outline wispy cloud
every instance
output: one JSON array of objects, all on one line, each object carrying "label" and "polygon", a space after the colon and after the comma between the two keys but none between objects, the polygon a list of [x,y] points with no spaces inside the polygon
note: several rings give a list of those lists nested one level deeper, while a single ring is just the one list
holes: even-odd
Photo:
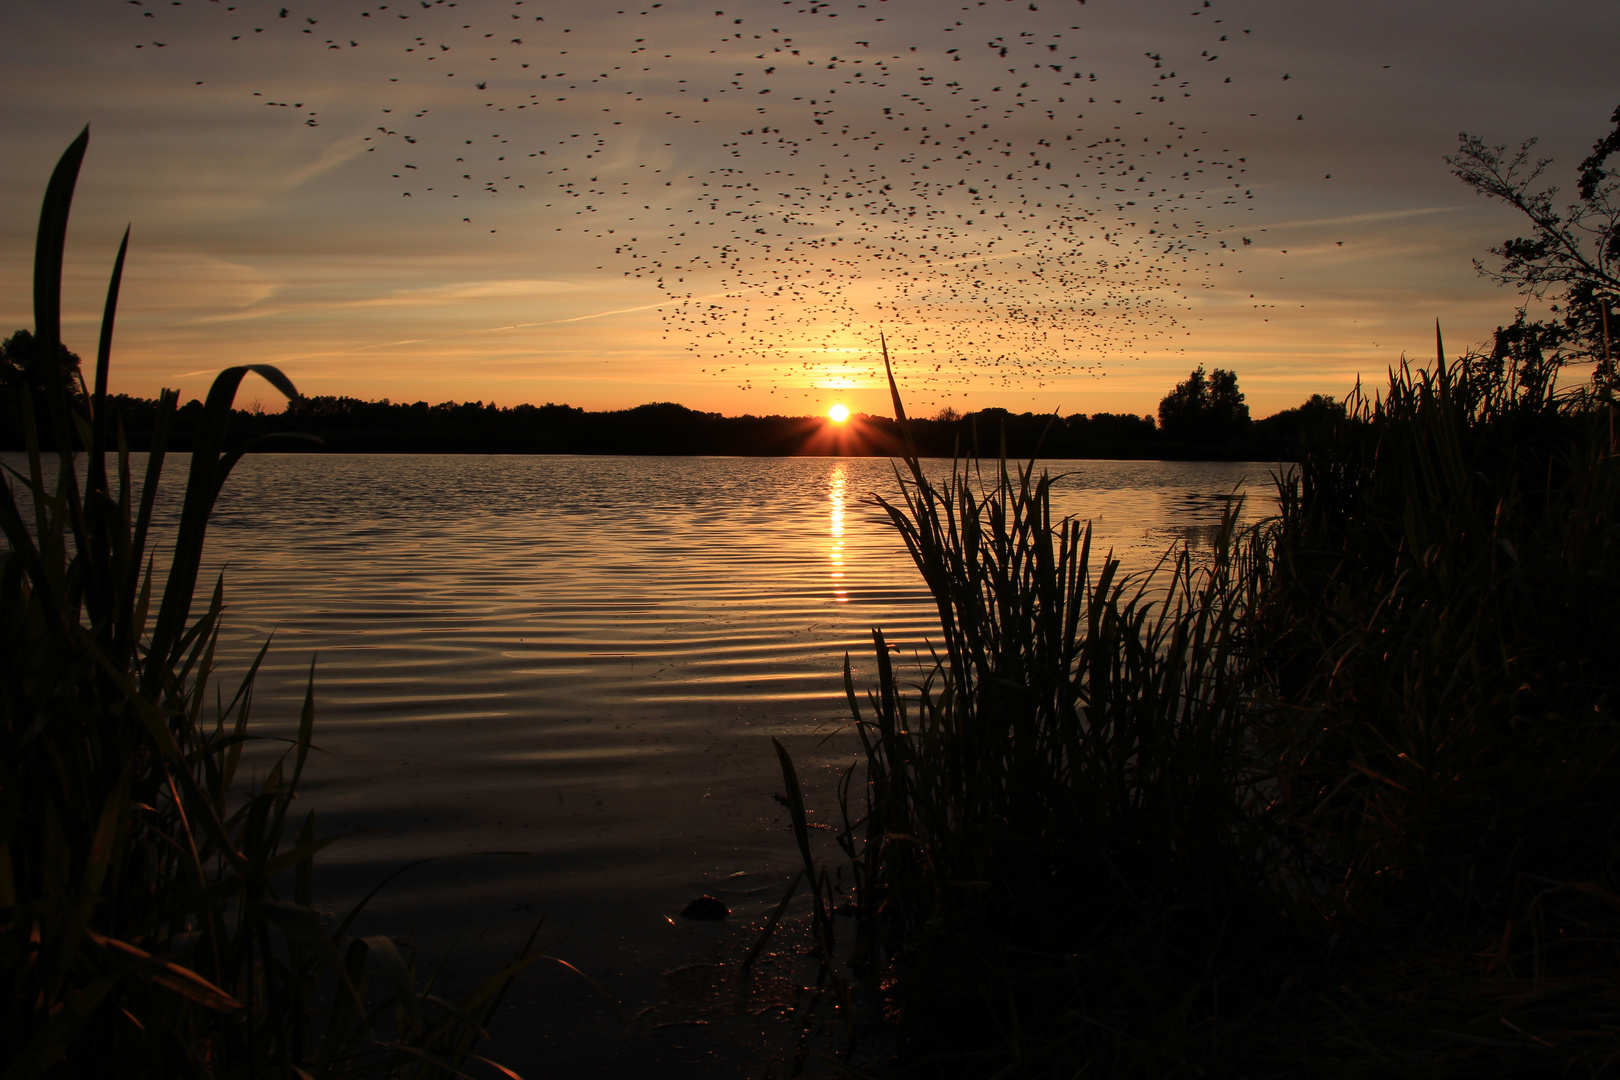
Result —
[{"label": "wispy cloud", "polygon": [[399,290],[382,295],[341,299],[284,301],[277,304],[259,304],[195,319],[192,325],[203,325],[265,318],[289,314],[308,314],[385,309],[422,309],[464,305],[481,301],[519,301],[557,295],[578,290],[581,286],[575,283],[548,279],[514,279],[456,283],[424,288]]},{"label": "wispy cloud", "polygon": [[1239,228],[1222,230],[1225,235],[1258,230],[1275,230],[1340,225],[1366,224],[1442,214],[1461,212],[1465,207],[1454,205],[1413,208],[1340,216],[1255,224],[1246,224]]},{"label": "wispy cloud", "polygon": [[293,190],[359,156],[365,152],[365,147],[350,136],[338,141],[329,143],[314,160],[303,166],[293,169],[279,177],[276,187],[283,191]]}]

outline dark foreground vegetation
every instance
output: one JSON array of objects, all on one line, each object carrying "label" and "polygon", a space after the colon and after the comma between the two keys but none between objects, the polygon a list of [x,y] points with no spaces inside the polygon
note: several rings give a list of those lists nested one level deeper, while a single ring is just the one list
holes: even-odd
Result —
[{"label": "dark foreground vegetation", "polygon": [[[866,1024],[899,1029],[898,1073],[922,1076],[1598,1076],[1620,1055],[1620,465],[1609,381],[1562,396],[1535,363],[1443,356],[1430,371],[1397,370],[1381,395],[1360,399],[1278,484],[1278,514],[1248,532],[1228,525],[1208,563],[1174,553],[1150,580],[1127,580],[1077,523],[1050,521],[1047,479],[1029,466],[932,483],[912,456],[902,501],[884,504],[936,600],[941,625],[929,653],[902,658],[874,631],[878,686],[848,703],[864,752],[840,786],[842,867],[812,866],[795,811],[824,934],[853,933],[854,960],[840,979],[856,1037]],[[852,920],[825,916],[835,901]]]},{"label": "dark foreground vegetation", "polygon": [[[312,905],[313,860],[331,840],[318,838],[313,811],[294,816],[292,805],[311,743],[314,675],[293,744],[257,783],[241,782],[257,661],[236,686],[218,686],[213,658],[222,608],[220,584],[196,593],[204,538],[212,503],[243,448],[223,453],[232,395],[251,369],[291,397],[293,386],[271,366],[222,371],[197,414],[182,514],[166,576],[154,563],[153,507],[177,404],[171,391],[157,402],[143,480],[136,486],[117,410],[106,395],[111,333],[124,255],[121,247],[112,275],[92,388],[74,395],[60,351],[40,395],[20,398],[28,471],[0,485],[0,714],[0,1074],[8,1080],[41,1077],[461,1077],[515,974],[541,957],[529,941],[511,963],[457,1003],[447,1002],[412,954],[388,937],[354,934],[365,901],[341,918],[322,917]],[[52,176],[41,218],[33,284],[37,338],[57,342],[63,239],[87,132],[70,147]],[[51,471],[37,439],[43,430],[63,449]]]}]

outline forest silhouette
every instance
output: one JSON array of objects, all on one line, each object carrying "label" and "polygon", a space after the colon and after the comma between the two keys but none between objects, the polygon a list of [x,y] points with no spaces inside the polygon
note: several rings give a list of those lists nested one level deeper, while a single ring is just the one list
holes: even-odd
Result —
[{"label": "forest silhouette", "polygon": [[[311,435],[320,442],[288,440],[264,449],[366,453],[553,453],[602,455],[895,456],[903,452],[899,428],[891,417],[856,413],[839,426],[822,416],[727,416],[666,402],[595,412],[563,404],[501,406],[483,402],[404,403],[339,396],[298,397],[277,414],[251,407],[232,410],[228,433],[233,443],[267,435]],[[1159,417],[1105,412],[1064,416],[989,408],[961,415],[949,410],[911,421],[919,452],[931,458],[1001,452],[1019,457],[1198,460],[1295,460],[1304,441],[1345,410],[1333,398],[1318,394],[1299,406],[1256,421],[1233,415],[1229,398],[1236,393],[1236,376],[1225,371],[1227,394],[1190,402],[1185,388],[1202,378],[1201,368],[1164,398],[1176,411]],[[147,449],[158,413],[157,400],[115,394],[132,449]],[[196,399],[176,410],[172,446],[189,450],[204,409]],[[1,410],[15,420],[24,367],[15,364]],[[0,449],[23,450],[21,422],[0,424]]]}]

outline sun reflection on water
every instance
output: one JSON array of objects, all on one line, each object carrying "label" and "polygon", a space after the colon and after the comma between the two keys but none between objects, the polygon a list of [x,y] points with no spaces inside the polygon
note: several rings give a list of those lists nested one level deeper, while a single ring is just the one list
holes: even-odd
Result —
[{"label": "sun reflection on water", "polygon": [[845,506],[847,482],[847,468],[844,462],[835,463],[829,476],[829,554],[832,595],[835,602],[843,603],[848,601],[847,591],[844,587]]}]

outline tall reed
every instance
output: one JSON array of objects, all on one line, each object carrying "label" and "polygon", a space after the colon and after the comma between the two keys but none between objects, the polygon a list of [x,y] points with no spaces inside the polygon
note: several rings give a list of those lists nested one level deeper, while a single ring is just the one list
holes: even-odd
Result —
[{"label": "tall reed", "polygon": [[1612,963],[1620,942],[1620,591],[1620,473],[1611,402],[1583,391],[1561,392],[1535,356],[1508,368],[1501,357],[1471,355],[1448,362],[1438,341],[1434,368],[1394,370],[1384,394],[1358,398],[1330,444],[1303,457],[1296,481],[1282,488],[1275,574],[1252,631],[1268,650],[1266,709],[1252,727],[1273,765],[1285,846],[1278,849],[1279,876],[1336,940],[1352,992],[1335,994],[1319,1045],[1337,1043],[1368,1071],[1508,1076],[1529,1069],[1590,1069],[1619,1056],[1620,983]]},{"label": "tall reed", "polygon": [[[1614,619],[1620,575],[1620,485],[1607,407],[1556,394],[1550,379],[1513,380],[1477,356],[1448,365],[1442,352],[1434,370],[1396,372],[1385,396],[1355,402],[1330,455],[1306,455],[1296,480],[1282,490],[1279,569],[1260,628],[1268,637],[1277,698],[1309,707],[1284,710],[1267,732],[1289,740],[1277,753],[1298,827],[1320,854],[1332,850],[1331,874],[1352,873],[1343,902],[1379,907],[1411,901],[1457,903],[1459,915],[1486,894],[1500,895],[1520,872],[1611,857],[1591,841],[1615,828],[1606,803],[1587,796],[1614,787],[1615,691],[1620,688],[1620,630]],[[1575,828],[1577,816],[1595,809],[1599,817]]]},{"label": "tall reed", "polygon": [[[513,962],[455,1005],[441,1000],[388,936],[350,936],[365,901],[333,926],[312,908],[314,858],[332,840],[317,836],[313,811],[294,818],[292,805],[312,741],[313,668],[294,744],[257,785],[239,781],[260,654],[235,686],[219,686],[214,657],[223,605],[222,579],[195,602],[208,518],[222,486],[247,447],[223,447],[232,396],[250,370],[292,397],[295,388],[277,368],[231,367],[216,377],[203,409],[167,575],[156,568],[153,516],[177,394],[163,391],[152,446],[140,485],[107,389],[112,330],[128,238],[126,230],[109,284],[92,389],[74,395],[63,378],[47,380],[43,419],[22,395],[29,470],[0,486],[0,787],[0,1026],[5,1078],[132,1075],[208,1077],[458,1076],[475,1057],[474,1048],[516,973],[540,957],[528,943]],[[33,278],[36,337],[48,355],[58,355],[60,280],[69,207],[89,130],[70,145],[50,178],[41,215]],[[54,481],[48,481],[40,435],[43,425],[58,452]]]},{"label": "tall reed", "polygon": [[841,842],[849,860],[862,962],[898,973],[902,1028],[914,1059],[973,1073],[1008,1059],[1028,1064],[1046,1047],[1128,1074],[1188,1060],[1219,1039],[1219,1015],[1248,994],[1230,952],[1276,916],[1252,904],[1258,870],[1244,709],[1253,665],[1240,631],[1265,582],[1264,544],[1238,531],[1236,507],[1226,517],[1209,561],[1174,551],[1154,574],[1127,578],[1116,558],[1094,552],[1089,526],[1051,519],[1051,477],[1003,460],[988,472],[957,462],[948,480],[933,481],[909,453],[899,502],[878,501],[905,542],[937,605],[940,635],[909,680],[880,630],[873,633],[878,680],[863,711],[845,663],[848,702],[864,755],[864,787],[845,777]]},{"label": "tall reed", "polygon": [[880,500],[938,606],[939,634],[910,675],[875,630],[876,685],[862,705],[846,659],[845,692],[862,753],[841,784],[842,845],[858,928],[855,960],[900,1033],[898,1068],[969,1075],[1516,1075],[1597,1071],[1620,1058],[1620,860],[1620,624],[1620,490],[1611,401],[1588,393],[1562,393],[1536,359],[1470,356],[1448,364],[1442,348],[1433,370],[1395,369],[1383,394],[1355,397],[1344,421],[1277,479],[1278,514],[1243,532],[1230,514],[1207,562],[1173,550],[1153,574],[1126,580],[1113,557],[1094,555],[1089,528],[1050,518],[1050,478],[1027,466],[954,464],[949,480],[934,482],[911,451],[897,502]]}]

